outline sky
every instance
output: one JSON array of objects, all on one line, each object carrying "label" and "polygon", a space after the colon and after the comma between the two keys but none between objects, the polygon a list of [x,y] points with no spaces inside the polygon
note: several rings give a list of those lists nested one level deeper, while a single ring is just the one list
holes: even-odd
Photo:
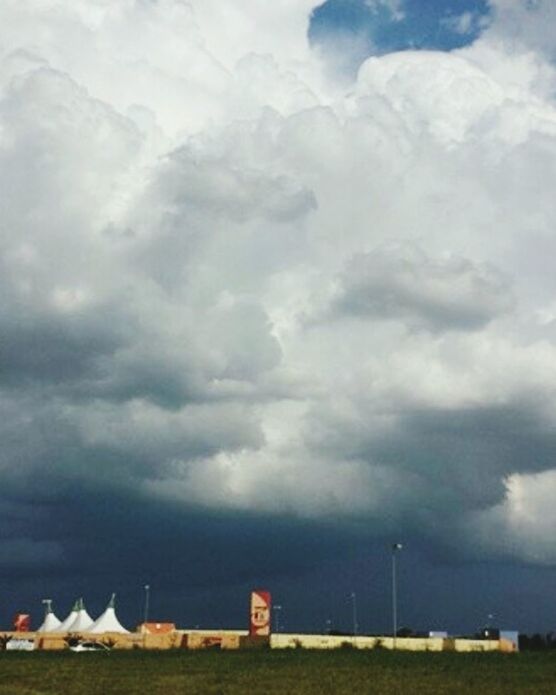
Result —
[{"label": "sky", "polygon": [[[491,23],[493,9],[486,0],[370,0],[328,0],[313,10],[308,36],[313,46],[323,45],[323,55],[329,57],[329,66],[336,77],[343,75],[353,80],[361,63],[371,55],[381,55],[410,49],[450,51],[472,44]],[[333,39],[339,49],[332,53],[328,50]]]},{"label": "sky", "polygon": [[351,593],[356,593],[361,631],[390,631],[390,547],[399,541],[399,624],[472,633],[492,615],[501,628],[531,632],[555,629],[556,607],[550,600],[556,579],[556,348],[555,203],[556,141],[555,4],[546,0],[327,0],[227,0],[3,0],[0,9],[0,529],[0,625],[7,627],[16,611],[28,612],[40,623],[42,598],[52,598],[60,618],[82,594],[91,615],[99,613],[115,590],[123,623],[132,627],[142,619],[145,583],[151,586],[151,618],[186,626],[246,627],[249,590],[267,587],[278,602],[283,630],[351,629]]}]

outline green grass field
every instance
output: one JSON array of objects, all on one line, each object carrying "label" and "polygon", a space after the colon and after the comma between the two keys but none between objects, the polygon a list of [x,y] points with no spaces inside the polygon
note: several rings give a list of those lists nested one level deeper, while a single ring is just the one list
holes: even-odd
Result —
[{"label": "green grass field", "polygon": [[114,652],[106,654],[84,653],[0,653],[0,695],[105,695],[166,694],[246,695],[262,693],[288,695],[320,693],[334,695],[367,693],[420,695],[426,693],[450,694],[485,693],[491,695],[521,693],[536,695],[556,692],[556,655],[549,652],[512,655],[484,654],[359,652],[350,650],[327,652],[289,651],[202,652]]}]

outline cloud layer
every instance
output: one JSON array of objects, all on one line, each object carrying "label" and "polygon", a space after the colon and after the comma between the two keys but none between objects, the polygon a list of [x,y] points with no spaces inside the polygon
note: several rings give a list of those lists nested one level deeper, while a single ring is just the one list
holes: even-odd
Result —
[{"label": "cloud layer", "polygon": [[[546,563],[556,562],[556,548],[546,517],[555,484],[556,312],[552,264],[555,242],[556,109],[553,99],[554,72],[543,32],[553,7],[515,10],[500,0],[490,29],[473,45],[454,54],[412,51],[366,60],[348,91],[324,77],[321,61],[309,48],[306,31],[314,2],[251,3],[219,2],[59,1],[21,3],[7,0],[0,11],[0,207],[0,387],[1,475],[7,522],[0,538],[0,562],[14,567],[66,563],[85,551],[78,534],[59,526],[60,511],[114,495],[129,505],[216,518],[223,514],[341,524],[371,519],[376,536],[410,531],[443,547],[452,543],[469,554],[486,552]],[[89,523],[102,529],[107,510],[100,505]]]}]

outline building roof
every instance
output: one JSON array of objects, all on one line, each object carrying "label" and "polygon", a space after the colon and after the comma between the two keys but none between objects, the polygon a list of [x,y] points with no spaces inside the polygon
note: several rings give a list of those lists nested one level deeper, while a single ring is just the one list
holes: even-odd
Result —
[{"label": "building roof", "polygon": [[82,597],[78,602],[78,609],[77,614],[74,620],[65,631],[70,632],[88,632],[92,626],[94,621],[93,620],[88,613],[85,607]]},{"label": "building roof", "polygon": [[74,603],[71,611],[65,619],[59,626],[55,631],[61,633],[68,632],[68,629],[75,621],[77,617],[79,609],[79,600]]},{"label": "building roof", "polygon": [[173,623],[162,623],[148,622],[142,624],[138,626],[138,631],[142,633],[155,634],[165,634],[170,633],[176,630],[176,625]]},{"label": "building roof", "polygon": [[52,608],[52,601],[49,599],[45,599],[44,602],[46,607],[45,612],[45,617],[43,622],[36,632],[54,632],[58,630],[62,623],[54,614]]},{"label": "building roof", "polygon": [[87,631],[91,633],[102,633],[106,632],[119,633],[128,633],[129,631],[120,624],[115,612],[115,594],[112,594],[112,596],[105,611],[93,624]]}]

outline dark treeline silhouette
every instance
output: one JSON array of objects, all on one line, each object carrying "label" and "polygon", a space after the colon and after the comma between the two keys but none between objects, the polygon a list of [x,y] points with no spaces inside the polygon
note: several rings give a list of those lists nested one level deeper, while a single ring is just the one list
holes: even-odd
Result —
[{"label": "dark treeline silhouette", "polygon": [[[519,634],[519,651],[539,651],[556,649],[556,632],[551,631],[545,634],[537,633],[531,635],[523,634]],[[487,627],[482,629],[471,635],[458,635],[461,637],[480,639],[500,639],[500,633],[499,629]],[[421,638],[430,636],[427,631],[415,631],[408,627],[400,627],[397,632],[397,636],[401,638],[406,637],[416,637]],[[341,630],[332,627],[327,630],[327,634],[334,636],[353,636],[354,632]]]},{"label": "dark treeline silhouette", "polygon": [[519,634],[519,649],[525,651],[536,651],[556,649],[556,635],[553,631],[546,634],[537,633],[532,635]]}]

